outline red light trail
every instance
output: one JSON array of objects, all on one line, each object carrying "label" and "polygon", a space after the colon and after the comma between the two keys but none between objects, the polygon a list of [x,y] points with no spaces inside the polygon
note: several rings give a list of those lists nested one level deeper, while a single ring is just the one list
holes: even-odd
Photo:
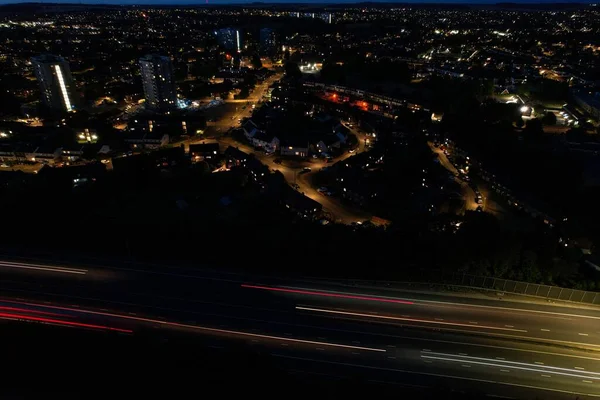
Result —
[{"label": "red light trail", "polygon": [[[243,337],[259,338],[293,343],[317,345],[327,346],[333,348],[342,348],[378,352],[386,352],[385,349],[374,348],[318,341],[290,338],[232,330],[213,328],[203,326],[186,324],[154,319],[111,313],[57,306],[47,305],[41,305],[33,303],[21,302],[21,304],[75,312],[95,315],[99,315],[112,317],[135,321],[158,324],[164,326],[190,329],[212,333],[226,334]],[[12,318],[17,318],[30,319],[35,318],[41,322],[49,322],[74,324],[85,327],[93,327],[107,329],[129,333],[132,333],[132,331],[115,328],[84,324],[68,322],[69,321],[51,320],[43,318],[5,314]],[[0,319],[4,314],[0,313]],[[9,302],[16,303],[14,300]]]},{"label": "red light trail", "polygon": [[9,311],[23,312],[27,313],[38,314],[56,316],[60,316],[61,314],[54,313],[41,311],[35,310],[24,309],[12,307],[0,306],[0,310]]},{"label": "red light trail", "polygon": [[262,286],[243,284],[242,283],[241,287],[248,288],[257,289],[280,292],[319,296],[328,297],[361,300],[382,302],[389,303],[401,304],[410,305],[414,304],[413,302],[404,300],[384,298],[350,294],[334,293],[314,291],[297,289],[290,289]]},{"label": "red light trail", "polygon": [[0,319],[20,319],[28,321],[39,322],[60,325],[86,328],[107,330],[126,333],[133,333],[133,331],[127,329],[123,329],[106,326],[90,324],[74,322],[48,318],[17,314],[5,313],[0,313]]}]

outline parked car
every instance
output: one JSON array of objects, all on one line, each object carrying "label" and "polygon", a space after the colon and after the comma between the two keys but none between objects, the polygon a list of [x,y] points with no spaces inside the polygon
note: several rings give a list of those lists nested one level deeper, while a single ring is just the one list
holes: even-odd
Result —
[{"label": "parked car", "polygon": [[274,159],[273,162],[277,164],[281,164],[282,160],[278,158]]},{"label": "parked car", "polygon": [[312,171],[313,170],[309,167],[305,167],[302,169],[302,173],[303,171],[304,173]]}]

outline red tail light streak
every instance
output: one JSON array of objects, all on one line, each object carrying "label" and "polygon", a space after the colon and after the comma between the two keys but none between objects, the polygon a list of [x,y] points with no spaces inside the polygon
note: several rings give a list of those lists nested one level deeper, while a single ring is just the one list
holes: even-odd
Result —
[{"label": "red tail light streak", "polygon": [[[98,315],[106,317],[112,317],[120,319],[154,324],[165,327],[190,329],[203,332],[229,335],[250,338],[264,339],[291,343],[295,343],[309,345],[316,345],[334,348],[348,349],[375,352],[386,352],[385,349],[367,347],[320,341],[309,340],[246,332],[242,331],[214,328],[196,325],[187,324],[121,314],[111,313],[59,306],[43,305],[33,303],[12,301],[10,302],[30,306],[42,307],[50,309],[67,311],[91,315]],[[31,317],[26,315],[6,314],[0,313],[0,318],[11,319],[28,319],[33,320],[33,318],[41,322],[58,323],[66,323],[74,325],[72,326],[94,327],[130,333],[133,331],[121,329],[62,321],[36,317]]]},{"label": "red tail light streak", "polygon": [[8,312],[12,311],[24,313],[29,314],[49,315],[52,316],[60,316],[61,314],[29,309],[25,309],[12,307],[0,306],[0,312],[6,311]]},{"label": "red tail light streak", "polygon": [[319,296],[326,297],[360,300],[399,304],[410,305],[414,304],[413,302],[405,300],[388,298],[367,296],[355,294],[343,293],[337,293],[299,289],[294,289],[273,287],[253,285],[246,284],[242,284],[241,287],[245,288],[258,289],[270,291],[279,292],[298,294]]},{"label": "red tail light streak", "polygon": [[18,320],[22,320],[34,322],[38,322],[51,324],[55,325],[85,328],[94,329],[114,331],[118,332],[127,333],[132,333],[132,331],[127,329],[116,328],[107,326],[75,322],[56,319],[51,318],[39,317],[29,315],[21,314],[4,313],[0,312],[0,319]]}]

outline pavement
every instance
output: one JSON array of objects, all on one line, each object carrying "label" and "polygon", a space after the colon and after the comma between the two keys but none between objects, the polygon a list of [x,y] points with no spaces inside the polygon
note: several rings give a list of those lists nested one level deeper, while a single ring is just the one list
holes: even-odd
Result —
[{"label": "pavement", "polygon": [[130,335],[151,330],[154,334],[168,336],[172,331],[200,335],[215,347],[225,347],[241,342],[270,354],[277,366],[288,371],[421,387],[425,389],[443,387],[495,396],[529,399],[583,399],[600,397],[600,311],[534,303],[501,302],[496,300],[358,287],[350,288],[323,281],[256,276],[240,273],[148,265],[65,266],[13,260],[0,262],[0,317],[90,329],[111,330]]}]

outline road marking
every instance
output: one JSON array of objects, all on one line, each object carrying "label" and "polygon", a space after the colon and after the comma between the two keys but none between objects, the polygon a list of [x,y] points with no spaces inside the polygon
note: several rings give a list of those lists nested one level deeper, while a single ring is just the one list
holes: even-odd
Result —
[{"label": "road marking", "polygon": [[444,321],[444,319],[439,318],[435,318],[436,321]]},{"label": "road marking", "polygon": [[550,331],[549,329],[541,329],[541,331],[547,332],[551,332]]},{"label": "road marking", "polygon": [[585,370],[585,368],[579,367],[573,367],[576,369],[581,370]]},{"label": "road marking", "polygon": [[583,336],[590,336],[588,334],[584,333],[578,333],[578,335]]},{"label": "road marking", "polygon": [[[544,314],[556,316],[561,316],[592,319],[600,320],[600,317],[575,314],[560,313],[547,311],[533,310],[514,308],[503,307],[461,303],[427,300],[404,298],[400,298],[388,296],[377,296],[378,299],[386,299],[408,301],[418,305],[426,305],[424,303],[431,303],[443,306],[459,306],[477,308],[485,308],[496,309],[508,312],[524,312]],[[336,293],[350,295],[357,295],[353,293],[325,290],[320,290],[320,292],[329,293]],[[297,288],[299,287],[282,286],[286,288],[298,290],[309,290],[311,289]]]},{"label": "road marking", "polygon": [[[331,314],[355,316],[391,320],[414,322],[455,326],[472,327],[471,325],[460,323],[455,323],[435,321],[416,319],[412,319],[397,317],[379,315],[360,313],[355,313],[351,312],[307,307],[296,306],[295,308],[299,310],[311,311]],[[500,330],[526,333],[528,331],[526,330],[497,327],[478,325],[477,327],[479,328],[495,330]]]},{"label": "road marking", "polygon": [[388,345],[387,347],[395,348],[397,346],[393,345]]},{"label": "road marking", "polygon": [[[471,346],[485,348],[547,355],[572,358],[595,361],[600,361],[600,358],[570,354],[558,353],[537,350],[513,348],[504,346],[499,346],[473,343],[471,342],[461,342],[445,340],[421,338],[401,335],[395,335],[344,329],[328,328],[320,326],[319,328],[329,331],[336,332],[342,332],[391,338],[395,340],[401,339],[404,340],[422,341],[436,343],[440,343],[464,346]],[[42,302],[50,305],[44,305],[40,303],[24,302],[19,302],[3,299],[4,302],[9,303],[33,306],[53,309],[58,310],[74,311],[80,313],[95,315],[100,315],[160,324],[167,325],[177,324],[164,321],[163,317],[160,316],[155,319],[149,319],[118,314],[106,313],[91,310],[79,309],[53,305],[49,302]],[[510,338],[515,337],[519,338],[518,336],[514,336],[488,333],[488,335],[493,335],[502,337],[505,336]],[[299,325],[305,327],[317,328],[315,326],[307,325]],[[376,351],[385,352],[385,350],[378,349]],[[547,338],[543,340],[553,342]],[[291,325],[285,323],[279,325]],[[55,293],[48,293],[54,296]],[[94,301],[99,299],[91,298]],[[520,338],[527,339],[525,336]],[[569,344],[574,342],[565,342]],[[289,332],[285,334],[291,335]],[[223,328],[223,325],[218,325]]]},{"label": "road marking", "polygon": [[389,359],[396,359],[396,357],[390,356],[386,357]]},{"label": "road marking", "polygon": [[535,362],[535,364],[544,365],[544,363],[542,362]]},{"label": "road marking", "polygon": [[540,376],[544,377],[551,378],[551,377],[552,376],[543,374]]},{"label": "road marking", "polygon": [[575,392],[557,389],[505,382],[488,380],[473,378],[440,374],[407,370],[379,367],[357,364],[321,360],[292,356],[283,355],[271,353],[271,355],[275,357],[292,359],[320,363],[339,365],[368,369],[388,371],[416,375],[420,375],[445,378],[493,384],[532,389],[560,393],[565,393],[569,395],[577,395],[595,397],[600,398],[600,394]]},{"label": "road marking", "polygon": [[292,293],[310,295],[341,298],[362,300],[383,302],[410,305],[415,304],[411,301],[399,299],[395,299],[387,297],[361,295],[346,293],[337,293],[329,291],[291,288],[287,287],[272,287],[246,284],[242,284],[241,287],[244,288],[258,289],[271,291]]},{"label": "road marking", "polygon": [[[585,372],[586,375],[580,375],[575,373],[578,372],[571,369],[544,365],[538,367],[537,365],[513,361],[505,361],[499,362],[505,364],[513,364],[509,365],[496,364],[488,362],[496,360],[481,357],[465,356],[460,356],[460,358],[451,354],[433,352],[426,355],[421,355],[422,358],[433,359],[456,362],[463,362],[482,365],[504,367],[509,367],[522,370],[530,371],[543,372],[540,370],[532,367],[550,369],[554,371],[543,371],[566,376],[588,378],[596,380],[600,380],[600,373],[594,372]],[[444,356],[439,358],[435,355]],[[589,375],[594,375],[599,377],[589,376]],[[558,372],[560,371],[567,371],[565,372]]]},{"label": "road marking", "polygon": [[582,380],[582,382],[586,383],[590,383],[590,384],[594,382],[587,380]]},{"label": "road marking", "polygon": [[462,356],[467,356],[467,354],[465,353],[457,353]]},{"label": "road marking", "polygon": [[42,271],[57,272],[71,274],[76,274],[83,275],[87,274],[88,270],[63,267],[53,266],[47,266],[40,264],[19,263],[6,261],[0,261],[0,267],[4,267],[17,269],[36,270]]},{"label": "road marking", "polygon": [[514,327],[513,325],[505,325],[505,327],[511,328],[515,328]]},{"label": "road marking", "polygon": [[468,368],[472,367],[469,365],[460,365],[463,367]]},{"label": "road marking", "polygon": [[431,352],[431,350],[429,349],[422,349],[422,351],[427,352]]},{"label": "road marking", "polygon": [[509,372],[511,371],[504,369],[499,370],[502,372]]},{"label": "road marking", "polygon": [[469,321],[470,324],[478,324],[478,322],[474,321]]},{"label": "road marking", "polygon": [[505,358],[500,357],[496,357],[496,359],[501,360],[505,360]]}]

